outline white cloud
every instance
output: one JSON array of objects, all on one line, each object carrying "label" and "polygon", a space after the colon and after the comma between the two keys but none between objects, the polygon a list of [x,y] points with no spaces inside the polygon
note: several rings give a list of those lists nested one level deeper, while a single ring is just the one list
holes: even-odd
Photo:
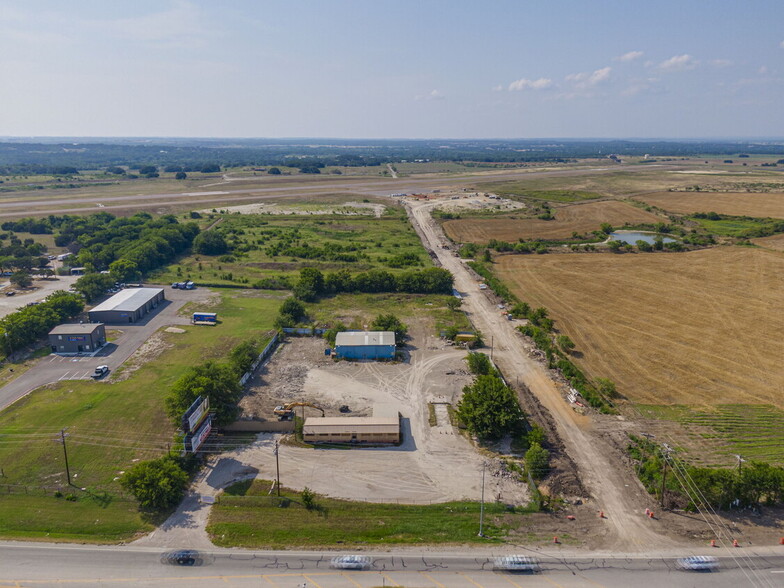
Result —
[{"label": "white cloud", "polygon": [[784,49],[784,40],[780,42],[779,46],[783,49]]},{"label": "white cloud", "polygon": [[667,71],[683,71],[693,69],[697,66],[698,62],[690,55],[684,54],[682,55],[674,56],[660,63],[658,67],[660,70]]},{"label": "white cloud", "polygon": [[438,89],[433,89],[428,93],[424,95],[417,95],[414,100],[442,100],[446,98]]},{"label": "white cloud", "polygon": [[542,90],[551,87],[553,83],[551,79],[547,78],[539,78],[535,80],[531,80],[524,78],[522,78],[509,84],[508,89],[510,91],[519,91],[527,89],[538,90]]},{"label": "white cloud", "polygon": [[733,61],[726,59],[715,59],[710,62],[713,66],[721,68],[726,67],[732,66],[734,63]]},{"label": "white cloud", "polygon": [[768,72],[769,71],[767,66],[763,65],[758,69],[758,74],[761,75],[766,75]]},{"label": "white cloud", "polygon": [[574,74],[570,74],[565,77],[565,81],[573,82],[576,87],[581,89],[585,89],[593,87],[609,78],[611,70],[611,67],[608,66],[591,72],[583,72]]},{"label": "white cloud", "polygon": [[492,90],[494,92],[500,92],[504,90],[504,86],[500,84],[498,85],[493,87]]},{"label": "white cloud", "polygon": [[630,62],[642,57],[644,53],[641,51],[631,51],[619,56],[614,59],[616,61],[626,62]]}]

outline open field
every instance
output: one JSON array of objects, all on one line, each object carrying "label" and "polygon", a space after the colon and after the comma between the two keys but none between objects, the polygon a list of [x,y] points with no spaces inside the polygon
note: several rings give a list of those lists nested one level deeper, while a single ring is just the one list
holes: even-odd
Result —
[{"label": "open field", "polygon": [[776,235],[754,239],[752,241],[755,245],[779,251],[784,251],[784,234],[778,234]]},{"label": "open field", "polygon": [[[169,387],[188,367],[207,359],[224,357],[235,343],[251,336],[264,336],[271,325],[280,300],[265,298],[240,298],[226,293],[215,307],[222,324],[212,328],[184,326],[185,333],[158,332],[121,368],[103,382],[69,381],[35,391],[0,414],[0,462],[4,470],[3,485],[10,484],[16,493],[25,493],[25,486],[31,487],[31,495],[0,500],[0,535],[11,536],[51,535],[75,538],[80,537],[88,525],[91,541],[114,541],[148,528],[136,510],[136,502],[118,497],[117,476],[138,460],[161,456],[173,440],[174,428],[163,411],[163,399]],[[52,498],[52,489],[59,487],[68,493],[61,446],[55,440],[62,428],[67,429],[69,466],[75,485],[88,488],[89,492],[73,491],[79,500],[75,503]],[[13,514],[16,508],[37,510],[38,525],[31,525],[29,520]],[[108,515],[106,505],[118,512]],[[42,494],[41,487],[49,488],[48,496]]]},{"label": "open field", "polygon": [[284,488],[282,494],[283,502],[288,506],[281,508],[281,499],[268,495],[271,483],[263,479],[252,482],[241,482],[230,488],[212,509],[208,531],[216,545],[227,547],[247,547],[288,548],[297,546],[340,547],[381,544],[420,544],[486,542],[504,536],[501,517],[510,512],[504,504],[488,503],[485,508],[487,538],[477,537],[477,523],[479,515],[479,504],[475,502],[453,502],[431,505],[372,504],[321,497],[316,498],[317,509],[307,510],[302,503],[300,493]]},{"label": "open field", "polygon": [[739,216],[784,218],[784,193],[714,192],[662,192],[640,196],[639,200],[670,212],[686,214],[698,212],[714,212],[721,214]]},{"label": "open field", "polygon": [[[676,422],[682,425],[680,435],[676,434],[675,439],[688,454],[691,459],[703,464],[717,466],[730,466],[735,464],[737,454],[748,460],[758,460],[779,465],[784,464],[784,411],[771,405],[761,404],[720,404],[712,406],[656,405],[640,405],[639,409],[644,416]],[[651,432],[658,433],[655,427]]]},{"label": "open field", "polygon": [[605,222],[617,227],[627,224],[632,225],[667,221],[661,217],[623,202],[613,200],[571,205],[554,209],[555,220],[547,221],[543,220],[507,217],[503,218],[470,218],[445,221],[444,226],[445,233],[455,242],[487,243],[491,239],[515,242],[519,239],[550,239],[554,240],[571,238],[573,231],[582,234],[599,229],[600,225]]},{"label": "open field", "polygon": [[324,270],[349,269],[356,272],[376,267],[393,271],[431,266],[431,262],[416,234],[397,207],[381,218],[351,216],[303,217],[299,215],[284,216],[243,214],[223,215],[221,223],[212,229],[223,233],[228,241],[236,244],[236,253],[228,256],[215,256],[192,254],[153,273],[150,280],[162,283],[178,281],[188,278],[197,282],[213,284],[252,284],[265,277],[278,276],[287,272],[294,276],[303,267],[314,267]]},{"label": "open field", "polygon": [[784,354],[784,296],[779,277],[784,270],[784,256],[760,249],[725,247],[684,253],[620,255],[577,254],[566,256],[504,256],[498,259],[497,271],[521,298],[534,306],[546,306],[556,321],[556,327],[576,341],[577,363],[593,377],[606,377],[616,382],[619,392],[637,403],[713,405],[724,403],[784,405],[781,394],[784,376],[779,360]]}]

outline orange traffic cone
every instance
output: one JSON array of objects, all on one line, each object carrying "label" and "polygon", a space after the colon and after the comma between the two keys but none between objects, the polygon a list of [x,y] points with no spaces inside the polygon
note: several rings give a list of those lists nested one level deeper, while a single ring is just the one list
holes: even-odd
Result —
[{"label": "orange traffic cone", "polygon": [[784,545],[784,537],[781,537],[780,540],[780,545]]},{"label": "orange traffic cone", "polygon": [[739,547],[738,541],[735,539],[733,539],[733,547]]},{"label": "orange traffic cone", "polygon": [[554,536],[553,541],[554,544],[558,544],[560,543],[557,536]]},{"label": "orange traffic cone", "polygon": [[715,540],[711,540],[711,547],[716,547],[716,542]]},{"label": "orange traffic cone", "polygon": [[599,518],[605,519],[603,518],[605,518],[605,516],[603,511],[599,511]]}]

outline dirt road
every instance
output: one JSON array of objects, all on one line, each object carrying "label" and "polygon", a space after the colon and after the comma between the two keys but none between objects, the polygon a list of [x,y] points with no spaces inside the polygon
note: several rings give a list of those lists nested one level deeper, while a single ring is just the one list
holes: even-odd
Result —
[{"label": "dirt road", "polygon": [[607,547],[627,550],[644,549],[669,544],[670,540],[652,529],[650,521],[643,514],[646,505],[637,499],[645,493],[638,480],[619,463],[613,463],[614,450],[599,435],[592,431],[591,419],[573,411],[544,367],[528,357],[521,335],[515,331],[514,324],[503,318],[490,299],[481,292],[466,265],[449,250],[442,249],[439,244],[446,241],[440,228],[430,215],[431,210],[438,202],[410,203],[411,217],[426,241],[425,245],[435,252],[444,268],[450,270],[455,278],[455,288],[464,295],[464,308],[475,327],[493,338],[494,349],[493,358],[510,382],[516,379],[525,384],[554,418],[558,434],[564,443],[567,453],[577,465],[580,478],[593,497],[596,509],[604,511],[614,530],[615,542]]}]

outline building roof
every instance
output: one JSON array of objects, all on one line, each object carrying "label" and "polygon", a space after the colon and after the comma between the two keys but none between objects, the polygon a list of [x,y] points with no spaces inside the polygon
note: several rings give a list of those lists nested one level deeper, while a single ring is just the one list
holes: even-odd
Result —
[{"label": "building roof", "polygon": [[82,323],[80,324],[63,324],[55,327],[48,333],[51,335],[76,334],[88,334],[94,332],[99,327],[103,325],[103,323]]},{"label": "building roof", "polygon": [[124,289],[97,306],[93,308],[90,312],[101,311],[126,311],[131,312],[135,311],[164,291],[160,288],[131,288],[129,289]]},{"label": "building roof", "polygon": [[317,432],[350,433],[359,432],[398,433],[400,429],[400,423],[399,418],[353,417],[310,417],[305,420],[303,427],[303,433],[310,434]]},{"label": "building roof", "polygon": [[352,332],[341,332],[336,335],[336,346],[376,346],[380,345],[385,346],[395,346],[395,333],[390,331],[375,331],[369,332],[356,331]]}]

